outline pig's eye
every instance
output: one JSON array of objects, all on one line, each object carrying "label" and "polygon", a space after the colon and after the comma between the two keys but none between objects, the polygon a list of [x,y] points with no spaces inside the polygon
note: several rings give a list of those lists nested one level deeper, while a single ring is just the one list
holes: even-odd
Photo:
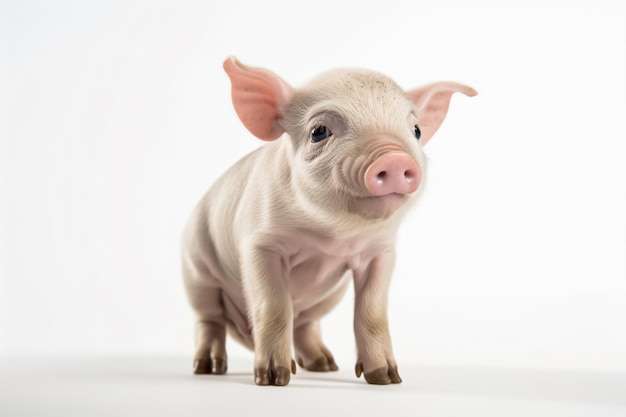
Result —
[{"label": "pig's eye", "polygon": [[413,129],[414,136],[415,136],[418,142],[421,136],[421,132],[418,126],[419,125],[415,125]]},{"label": "pig's eye", "polygon": [[319,125],[314,127],[312,131],[310,136],[311,142],[316,143],[321,141],[331,136],[332,132],[326,126],[322,125]]}]

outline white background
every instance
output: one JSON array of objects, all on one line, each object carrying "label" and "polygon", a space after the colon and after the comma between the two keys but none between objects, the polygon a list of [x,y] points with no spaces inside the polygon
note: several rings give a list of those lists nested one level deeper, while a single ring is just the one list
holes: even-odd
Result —
[{"label": "white background", "polygon": [[[230,105],[229,82],[220,65],[231,53],[247,64],[269,68],[297,86],[326,68],[338,66],[368,67],[388,74],[406,88],[437,80],[464,81],[480,92],[476,98],[455,95],[445,124],[425,149],[430,161],[428,187],[419,207],[405,220],[398,242],[399,258],[390,295],[390,318],[395,350],[401,364],[626,370],[626,13],[620,1],[526,1],[522,2],[406,1],[365,2],[289,1],[231,2],[161,1],[2,1],[0,8],[0,353],[5,354],[173,354],[193,356],[193,325],[179,273],[179,234],[194,204],[226,167],[261,144],[243,129]],[[344,368],[354,364],[351,295],[322,323],[327,342]],[[251,355],[231,341],[230,355]]]}]

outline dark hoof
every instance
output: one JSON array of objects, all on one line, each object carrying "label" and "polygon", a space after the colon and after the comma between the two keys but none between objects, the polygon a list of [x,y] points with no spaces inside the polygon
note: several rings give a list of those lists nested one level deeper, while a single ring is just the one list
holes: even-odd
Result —
[{"label": "dark hoof", "polygon": [[[365,380],[370,384],[379,385],[384,385],[401,383],[402,381],[398,373],[397,367],[388,368],[382,367],[369,372],[364,373]],[[357,377],[360,377],[363,372],[362,364],[358,363],[355,368]]]},{"label": "dark hoof", "polygon": [[204,374],[214,374],[218,375],[225,374],[227,370],[227,361],[224,359],[220,359],[216,358],[214,359],[199,359],[194,362],[194,373],[199,375]]},{"label": "dark hoof", "polygon": [[291,369],[284,367],[279,367],[266,369],[260,368],[255,369],[255,385],[266,386],[270,385],[279,386],[285,386],[289,383],[290,379],[290,375],[296,373],[296,364],[292,359],[291,364]]},{"label": "dark hoof", "polygon": [[332,357],[326,357],[324,356],[319,358],[310,364],[306,365],[303,362],[300,358],[298,362],[300,366],[309,371],[316,372],[320,372],[337,371],[338,367]]},{"label": "dark hoof", "polygon": [[278,367],[275,369],[255,369],[255,385],[266,386],[271,385],[280,386],[284,386],[288,384],[290,380],[291,373],[289,369],[284,367]]}]

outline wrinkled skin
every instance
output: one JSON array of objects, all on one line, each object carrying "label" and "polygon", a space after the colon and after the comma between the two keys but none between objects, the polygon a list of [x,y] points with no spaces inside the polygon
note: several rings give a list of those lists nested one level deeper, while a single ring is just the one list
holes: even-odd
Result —
[{"label": "wrinkled skin", "polygon": [[226,332],[255,352],[254,377],[257,385],[287,385],[296,365],[312,371],[332,371],[338,369],[332,354],[322,341],[319,320],[339,302],[352,280],[355,293],[354,329],[357,348],[356,374],[372,384],[401,383],[391,343],[387,319],[387,294],[395,259],[395,238],[402,217],[419,196],[425,177],[426,160],[422,149],[444,120],[452,94],[457,91],[473,97],[475,90],[457,83],[436,83],[405,92],[386,76],[364,70],[342,69],[328,72],[297,90],[269,71],[243,65],[231,57],[223,65],[231,80],[233,105],[244,126],[256,137],[268,143],[237,162],[215,183],[197,205],[186,228],[182,248],[184,281],[190,303],[197,316],[195,374],[223,374],[227,371]]}]

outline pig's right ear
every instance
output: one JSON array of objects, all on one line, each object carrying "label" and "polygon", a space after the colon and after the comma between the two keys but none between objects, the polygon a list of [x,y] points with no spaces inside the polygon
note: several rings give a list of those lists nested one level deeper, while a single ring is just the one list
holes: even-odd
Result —
[{"label": "pig's right ear", "polygon": [[225,60],[223,66],[232,83],[232,101],[236,112],[244,126],[257,138],[267,141],[271,141],[280,137],[285,132],[280,122],[293,95],[293,88],[273,73],[264,69],[249,67],[242,64],[234,57],[230,57]]},{"label": "pig's right ear", "polygon": [[409,91],[407,95],[417,108],[419,113],[417,122],[421,131],[420,142],[424,146],[439,128],[444,120],[447,114],[451,97],[456,91],[472,97],[478,94],[474,89],[468,86],[454,82],[437,82]]}]

